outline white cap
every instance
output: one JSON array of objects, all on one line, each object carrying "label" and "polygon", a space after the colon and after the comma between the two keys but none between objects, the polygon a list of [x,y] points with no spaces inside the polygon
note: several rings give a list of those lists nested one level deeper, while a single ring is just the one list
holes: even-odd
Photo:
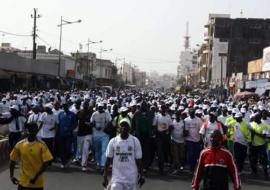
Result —
[{"label": "white cap", "polygon": [[238,118],[243,117],[242,113],[239,112],[235,114],[235,118]]},{"label": "white cap", "polygon": [[259,110],[261,111],[265,110],[265,107],[261,105],[259,105]]},{"label": "white cap", "polygon": [[184,110],[185,109],[184,106],[179,106],[178,110]]},{"label": "white cap", "polygon": [[52,109],[55,107],[50,103],[47,104],[46,103],[44,107]]},{"label": "white cap", "polygon": [[202,114],[204,112],[200,109],[197,109],[195,112],[195,114]]},{"label": "white cap", "polygon": [[19,111],[19,107],[17,105],[13,105],[9,108],[12,109],[14,109],[18,111]]},{"label": "white cap", "polygon": [[128,108],[123,106],[123,107],[120,108],[120,112],[122,112],[120,113],[128,111]]},{"label": "white cap", "polygon": [[104,107],[104,104],[102,103],[98,103],[98,107]]},{"label": "white cap", "polygon": [[208,105],[204,104],[202,108],[204,110],[208,109],[210,107]]},{"label": "white cap", "polygon": [[119,124],[122,125],[120,124],[126,122],[129,126],[130,128],[131,126],[131,124],[129,119],[125,118],[121,120]]},{"label": "white cap", "polygon": [[241,108],[240,112],[242,113],[246,113],[247,109],[246,111],[246,108]]},{"label": "white cap", "polygon": [[232,113],[237,114],[235,113],[239,113],[239,109],[235,108],[233,108],[232,111]]}]

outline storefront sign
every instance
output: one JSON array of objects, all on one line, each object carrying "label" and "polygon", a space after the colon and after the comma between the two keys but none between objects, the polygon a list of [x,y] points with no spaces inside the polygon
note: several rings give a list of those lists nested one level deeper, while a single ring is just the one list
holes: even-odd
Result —
[{"label": "storefront sign", "polygon": [[248,74],[256,73],[261,72],[262,72],[262,59],[259,59],[255,60],[248,62]]},{"label": "storefront sign", "polygon": [[239,89],[243,89],[244,87],[244,82],[243,81],[239,81],[237,82],[237,86]]},{"label": "storefront sign", "polygon": [[267,82],[265,89],[268,90],[270,90],[270,82]]},{"label": "storefront sign", "polygon": [[270,71],[270,47],[266,47],[268,48],[264,48],[263,52],[262,71]]},{"label": "storefront sign", "polygon": [[256,81],[246,81],[246,89],[256,88],[257,84]]},{"label": "storefront sign", "polygon": [[268,80],[269,79],[260,79],[262,80],[257,80],[256,83],[256,87],[259,88],[265,88],[267,86]]}]

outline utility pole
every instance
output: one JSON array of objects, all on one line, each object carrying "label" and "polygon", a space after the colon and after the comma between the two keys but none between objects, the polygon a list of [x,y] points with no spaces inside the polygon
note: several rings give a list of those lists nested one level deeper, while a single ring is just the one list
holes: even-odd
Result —
[{"label": "utility pole", "polygon": [[34,15],[30,15],[32,16],[30,17],[34,19],[33,32],[33,50],[32,57],[35,61],[36,57],[36,27],[37,29],[36,24],[36,19],[42,17],[38,14],[37,16],[37,10],[38,9],[34,8]]},{"label": "utility pole", "polygon": [[89,38],[88,37],[87,48],[87,77],[89,77],[89,67],[90,61],[89,58],[90,60],[89,53],[89,49],[90,43],[91,43]]}]

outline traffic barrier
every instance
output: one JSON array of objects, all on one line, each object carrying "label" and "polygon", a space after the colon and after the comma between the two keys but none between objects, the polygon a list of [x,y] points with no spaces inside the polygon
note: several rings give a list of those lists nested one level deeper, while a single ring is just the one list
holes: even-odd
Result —
[{"label": "traffic barrier", "polygon": [[9,143],[7,138],[3,139],[1,139],[0,142],[0,165],[1,163],[1,162],[5,161],[9,159],[9,154],[10,150]]}]

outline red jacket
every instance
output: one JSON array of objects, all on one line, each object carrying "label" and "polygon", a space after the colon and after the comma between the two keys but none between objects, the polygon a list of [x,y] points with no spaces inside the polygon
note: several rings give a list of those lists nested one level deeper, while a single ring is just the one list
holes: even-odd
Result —
[{"label": "red jacket", "polygon": [[227,150],[223,148],[217,148],[209,147],[211,148],[204,149],[201,153],[198,162],[197,166],[192,182],[192,188],[195,190],[199,190],[199,185],[203,176],[203,190],[229,190],[228,179],[228,174],[231,178],[235,189],[239,189],[241,184],[236,166],[231,153]]}]

